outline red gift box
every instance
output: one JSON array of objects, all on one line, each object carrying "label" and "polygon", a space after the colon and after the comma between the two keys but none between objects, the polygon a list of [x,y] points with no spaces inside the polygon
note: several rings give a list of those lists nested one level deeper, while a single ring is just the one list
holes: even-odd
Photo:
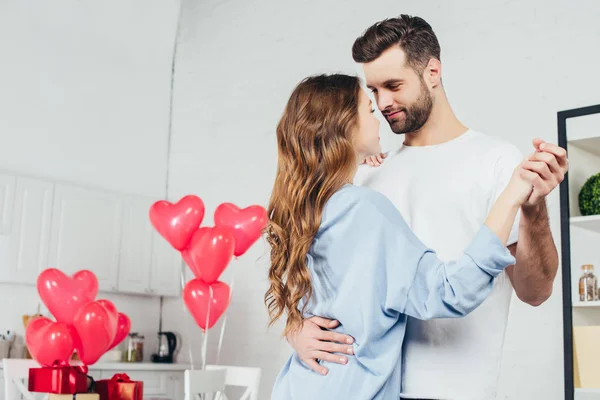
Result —
[{"label": "red gift box", "polygon": [[67,394],[86,393],[88,390],[88,376],[79,368],[74,367],[62,364],[55,364],[57,365],[39,368],[30,368],[29,373],[28,390],[31,392],[37,392],[59,394]]},{"label": "red gift box", "polygon": [[116,374],[109,380],[99,380],[95,382],[95,387],[96,391],[100,396],[100,400],[142,400],[143,396],[143,382],[139,381],[132,381],[127,374],[123,373],[121,374]]}]

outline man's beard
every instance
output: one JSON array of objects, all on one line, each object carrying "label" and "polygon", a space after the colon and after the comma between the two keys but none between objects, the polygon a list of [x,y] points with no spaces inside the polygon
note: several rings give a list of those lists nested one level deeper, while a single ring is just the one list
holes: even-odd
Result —
[{"label": "man's beard", "polygon": [[427,88],[423,79],[421,79],[421,92],[418,99],[409,107],[403,109],[405,116],[404,121],[398,120],[388,121],[391,129],[394,133],[399,134],[411,133],[417,131],[422,128],[427,121],[431,113],[433,104],[433,99]]}]

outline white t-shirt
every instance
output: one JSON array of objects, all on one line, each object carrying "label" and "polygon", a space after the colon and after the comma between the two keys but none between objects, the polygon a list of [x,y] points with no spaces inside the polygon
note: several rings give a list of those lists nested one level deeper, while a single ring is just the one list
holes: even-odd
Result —
[{"label": "white t-shirt", "polygon": [[[459,257],[483,224],[492,205],[509,181],[515,168],[523,158],[517,147],[499,139],[470,130],[461,136],[439,145],[418,147],[404,146],[388,155],[382,166],[375,168],[361,165],[355,179],[356,184],[367,186],[384,194],[394,203],[416,235],[445,261],[455,260]],[[447,400],[492,400],[496,398],[497,384],[512,287],[505,271],[497,279],[491,294],[480,307],[464,318],[423,321],[409,318],[403,352],[402,397]],[[518,220],[514,225],[508,244],[516,243],[518,231]]]}]

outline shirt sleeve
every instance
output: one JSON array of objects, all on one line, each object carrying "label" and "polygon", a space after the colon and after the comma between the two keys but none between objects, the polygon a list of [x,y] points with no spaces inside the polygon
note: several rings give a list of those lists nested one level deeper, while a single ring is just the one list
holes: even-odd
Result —
[{"label": "shirt sleeve", "polygon": [[493,278],[514,262],[514,258],[493,232],[483,226],[464,253],[457,261],[449,262],[441,261],[433,250],[426,247],[410,229],[396,208],[386,198],[374,202],[369,199],[362,199],[334,224],[340,232],[331,238],[334,263],[344,270],[338,293],[349,305],[358,303],[352,312],[358,312],[371,319],[377,320],[378,312],[390,316],[400,313],[421,319],[459,317],[468,314],[486,299],[492,288]]}]

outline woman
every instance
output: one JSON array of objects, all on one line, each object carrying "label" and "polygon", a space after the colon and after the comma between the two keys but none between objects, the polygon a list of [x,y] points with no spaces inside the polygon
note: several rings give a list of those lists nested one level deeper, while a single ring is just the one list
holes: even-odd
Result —
[{"label": "woman", "polygon": [[490,292],[495,277],[515,261],[505,247],[517,211],[533,190],[531,185],[521,179],[517,169],[509,185],[493,207],[484,225],[459,260],[445,264],[414,235],[392,203],[382,195],[369,189],[352,186],[352,180],[360,161],[381,151],[379,141],[379,123],[358,78],[344,75],[324,75],[304,79],[293,92],[277,129],[279,155],[278,170],[269,207],[269,240],[271,247],[270,287],[265,297],[272,323],[287,312],[285,333],[300,328],[304,317],[316,315],[340,321],[339,329],[354,337],[354,355],[345,366],[330,364],[328,375],[323,376],[311,371],[294,353],[280,373],[273,390],[272,399],[398,399],[402,372],[401,355],[407,316],[421,319],[459,317],[464,316],[481,304]]}]

